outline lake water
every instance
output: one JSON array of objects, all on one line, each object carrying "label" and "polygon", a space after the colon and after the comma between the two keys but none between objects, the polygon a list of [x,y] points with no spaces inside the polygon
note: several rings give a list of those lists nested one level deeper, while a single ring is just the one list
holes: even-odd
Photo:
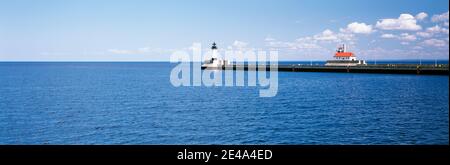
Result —
[{"label": "lake water", "polygon": [[449,144],[449,124],[449,76],[381,74],[279,72],[279,85],[277,97],[259,98],[260,87],[173,87],[169,81],[170,72],[176,64],[159,62],[139,63],[113,63],[105,62],[99,63],[1,62],[0,67],[0,144]]}]

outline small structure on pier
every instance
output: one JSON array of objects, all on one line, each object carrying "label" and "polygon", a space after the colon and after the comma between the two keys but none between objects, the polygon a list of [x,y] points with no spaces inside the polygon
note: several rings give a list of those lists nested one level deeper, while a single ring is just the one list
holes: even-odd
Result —
[{"label": "small structure on pier", "polygon": [[340,46],[336,51],[335,55],[334,56],[334,60],[328,60],[325,65],[328,66],[352,66],[363,65],[367,65],[365,61],[366,60],[357,60],[356,56],[351,52],[347,52],[347,49],[344,43],[341,48]]},{"label": "small structure on pier", "polygon": [[217,46],[215,42],[212,45],[211,49],[212,51],[212,55],[211,59],[205,60],[203,64],[202,63],[202,68],[206,68],[209,67],[213,68],[222,67],[229,64],[229,61],[227,60],[222,59],[218,57]]}]

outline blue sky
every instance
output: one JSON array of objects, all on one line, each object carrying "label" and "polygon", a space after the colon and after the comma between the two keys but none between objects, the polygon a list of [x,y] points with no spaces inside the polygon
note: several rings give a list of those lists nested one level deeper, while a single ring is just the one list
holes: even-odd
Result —
[{"label": "blue sky", "polygon": [[435,0],[431,1],[419,0],[287,0],[163,0],[158,1],[140,0],[0,0],[0,61],[163,61],[168,60],[172,52],[178,50],[187,50],[195,42],[202,43],[205,49],[214,41],[218,43],[219,48],[238,50],[278,50],[280,60],[322,60],[331,58],[338,44],[346,43],[358,57],[368,60],[380,59],[448,59],[449,45],[448,0]]}]

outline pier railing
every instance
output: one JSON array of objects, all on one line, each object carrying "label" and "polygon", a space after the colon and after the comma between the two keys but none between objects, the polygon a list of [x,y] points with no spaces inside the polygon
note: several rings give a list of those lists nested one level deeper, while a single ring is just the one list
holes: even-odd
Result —
[{"label": "pier railing", "polygon": [[[373,64],[353,66],[332,66],[318,65],[296,64],[282,64],[277,66],[277,71],[298,72],[336,72],[359,73],[387,73],[410,74],[424,74],[445,75],[449,74],[449,64],[440,64],[436,65],[428,64],[424,65],[408,64]],[[209,69],[219,69],[230,70],[228,69],[237,70],[253,70],[264,69],[268,71],[271,70],[269,65],[252,65],[236,64],[231,65],[226,65],[221,67]]]},{"label": "pier railing", "polygon": [[[440,69],[448,70],[450,65],[446,64],[436,64],[438,65],[430,64],[421,65],[413,64],[372,64],[353,66],[332,66],[318,65],[298,64],[293,64],[284,67],[305,68],[312,68],[310,67],[317,68],[354,68],[352,69],[358,68],[373,69],[377,68],[388,69],[418,69],[416,68],[423,69]],[[281,65],[279,66],[283,66],[285,65]]]}]

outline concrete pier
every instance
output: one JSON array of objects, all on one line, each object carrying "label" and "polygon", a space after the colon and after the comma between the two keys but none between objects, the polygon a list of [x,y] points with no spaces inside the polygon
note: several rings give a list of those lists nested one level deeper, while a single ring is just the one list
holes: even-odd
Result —
[{"label": "concrete pier", "polygon": [[[278,71],[293,72],[331,72],[354,73],[376,73],[399,74],[407,74],[430,75],[449,75],[449,64],[431,65],[424,65],[402,64],[383,64],[373,65],[373,64],[357,66],[335,66],[313,65],[289,64],[290,65],[283,64],[278,66]],[[202,69],[225,70],[258,70],[257,65],[249,65],[235,64],[233,65],[225,65],[221,67],[202,67]],[[263,66],[262,64],[259,68],[265,68],[267,72],[271,70],[269,65]]]}]

